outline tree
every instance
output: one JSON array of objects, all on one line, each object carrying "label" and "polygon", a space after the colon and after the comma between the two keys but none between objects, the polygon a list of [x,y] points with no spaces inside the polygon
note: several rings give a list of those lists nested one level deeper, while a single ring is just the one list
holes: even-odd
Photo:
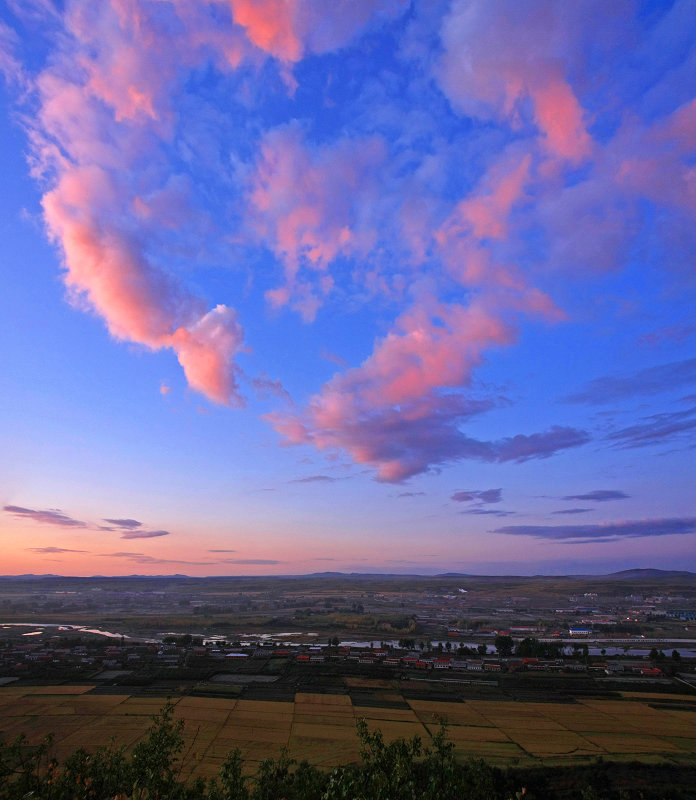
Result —
[{"label": "tree", "polygon": [[487,655],[487,646],[483,643],[478,645],[477,650],[478,654],[483,657]]},{"label": "tree", "polygon": [[681,660],[681,655],[679,651],[675,649],[675,650],[672,651],[671,656],[672,660],[676,662],[682,661]]},{"label": "tree", "polygon": [[497,651],[502,658],[507,658],[511,656],[514,648],[514,640],[508,635],[499,635],[495,637],[494,644]]}]

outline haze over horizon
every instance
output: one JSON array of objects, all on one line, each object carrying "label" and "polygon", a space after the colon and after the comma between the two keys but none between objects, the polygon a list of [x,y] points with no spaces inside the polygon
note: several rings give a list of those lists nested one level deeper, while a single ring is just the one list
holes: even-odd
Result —
[{"label": "haze over horizon", "polygon": [[264,575],[322,572],[596,574],[643,567],[696,571],[696,320],[696,18],[692,1],[336,0],[7,0],[0,8],[0,156],[4,286],[0,316],[4,378],[0,401],[0,534],[4,574],[127,575],[131,574]]}]

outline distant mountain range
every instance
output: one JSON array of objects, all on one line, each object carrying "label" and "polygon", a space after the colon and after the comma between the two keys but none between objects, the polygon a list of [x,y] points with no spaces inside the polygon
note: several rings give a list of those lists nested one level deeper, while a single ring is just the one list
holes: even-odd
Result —
[{"label": "distant mountain range", "polygon": [[606,579],[621,580],[683,578],[696,578],[696,573],[687,571],[665,570],[650,568],[634,568],[606,574],[578,574],[521,576],[517,575],[497,576],[484,576],[461,573],[444,573],[433,576],[439,578],[457,578],[476,579],[487,578],[494,580],[527,578],[537,580],[547,579],[552,580],[561,578],[576,579]]},{"label": "distant mountain range", "polygon": [[637,569],[630,569],[610,574],[603,577],[618,579],[625,579],[666,578],[685,578],[696,577],[696,573],[688,571],[664,570],[645,568],[639,568]]},{"label": "distant mountain range", "polygon": [[619,580],[696,579],[696,573],[682,570],[665,570],[649,568],[635,568],[607,574],[536,575],[532,576],[516,575],[482,575],[454,572],[429,575],[414,573],[349,573],[333,571],[293,575],[239,576],[210,576],[199,578],[183,574],[163,575],[144,575],[136,574],[116,576],[105,576],[99,575],[79,577],[53,574],[36,574],[0,575],[0,580],[33,580],[56,579],[87,580],[93,579],[108,580],[152,580],[156,579],[169,580],[183,579],[192,580],[217,580],[228,577],[232,578],[239,577],[247,580],[256,578],[291,579],[335,578],[350,579],[426,578],[439,579],[461,579],[481,581],[524,580],[592,579]]}]

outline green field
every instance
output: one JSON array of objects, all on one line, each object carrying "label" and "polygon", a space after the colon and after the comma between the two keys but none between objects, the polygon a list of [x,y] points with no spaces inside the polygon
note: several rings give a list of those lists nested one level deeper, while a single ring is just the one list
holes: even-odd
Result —
[{"label": "green field", "polygon": [[[581,763],[598,756],[619,760],[696,764],[696,703],[692,697],[674,694],[628,695],[613,700],[585,699],[572,703],[527,703],[493,700],[446,702],[400,699],[399,707],[359,706],[348,695],[297,693],[294,702],[213,698],[189,696],[174,699],[175,717],[184,721],[184,746],[181,776],[216,774],[228,750],[240,748],[248,770],[254,771],[262,759],[277,755],[286,747],[290,756],[325,768],[358,760],[359,745],[355,727],[356,719],[365,718],[370,728],[381,730],[386,740],[419,736],[425,741],[437,730],[440,718],[449,721],[448,734],[461,757],[483,757],[492,764],[525,766]],[[49,733],[55,733],[53,751],[60,760],[79,747],[92,750],[111,741],[131,747],[144,736],[153,715],[164,705],[164,699],[129,695],[96,693],[93,686],[17,686],[0,688],[0,735],[6,741],[23,732],[31,743],[38,743]],[[377,683],[393,706],[399,689]]]}]

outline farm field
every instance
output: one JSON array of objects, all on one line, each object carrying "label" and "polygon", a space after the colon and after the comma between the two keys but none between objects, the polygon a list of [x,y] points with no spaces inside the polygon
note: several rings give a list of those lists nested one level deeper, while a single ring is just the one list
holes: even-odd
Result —
[{"label": "farm field", "polygon": [[[254,771],[262,759],[279,755],[284,746],[290,756],[325,768],[359,760],[355,721],[364,717],[372,730],[380,729],[386,740],[419,736],[426,742],[437,730],[440,718],[449,721],[448,736],[460,757],[481,757],[499,766],[566,765],[602,756],[606,759],[696,764],[696,700],[689,695],[661,694],[656,696],[628,693],[616,699],[582,699],[572,703],[469,700],[458,702],[406,699],[399,692],[398,683],[375,681],[359,687],[374,692],[371,705],[357,705],[348,694],[297,693],[293,702],[187,696],[173,699],[175,717],[184,721],[184,746],[181,777],[216,775],[229,749],[240,748],[248,770]],[[113,741],[130,748],[144,736],[153,716],[164,704],[164,698],[100,693],[92,686],[16,686],[0,688],[0,737],[6,741],[24,732],[29,743],[39,743],[48,733],[55,733],[53,752],[60,760],[80,746],[90,750]]]}]

